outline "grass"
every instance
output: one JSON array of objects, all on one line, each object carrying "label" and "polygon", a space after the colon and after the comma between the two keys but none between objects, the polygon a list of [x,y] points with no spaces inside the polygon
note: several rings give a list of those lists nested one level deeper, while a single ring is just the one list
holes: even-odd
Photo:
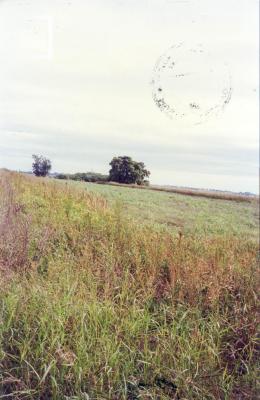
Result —
[{"label": "grass", "polygon": [[132,184],[126,184],[114,182],[100,182],[98,183],[120,187],[128,187],[137,189],[157,191],[169,193],[173,193],[182,194],[188,196],[203,197],[213,199],[218,199],[234,201],[245,202],[249,202],[253,201],[257,199],[257,195],[245,195],[237,193],[222,191],[218,191],[202,189],[182,188],[171,186],[165,186],[153,185],[149,186]]},{"label": "grass", "polygon": [[[2,171],[1,175],[0,256],[0,399],[111,399],[115,400],[156,399],[257,399],[257,336],[257,315],[259,278],[256,233],[248,235],[248,225],[241,225],[241,210],[253,211],[241,204],[228,202],[233,209],[232,230],[221,222],[223,229],[204,228],[202,214],[199,230],[187,221],[192,214],[191,208],[203,209],[204,215],[210,215],[211,209],[221,207],[217,200],[189,198],[185,196],[141,191],[95,185],[67,184]],[[186,201],[183,211],[187,225],[185,235],[177,234],[174,229],[165,227],[164,219],[173,208],[177,217],[182,209],[182,201]],[[158,226],[152,228],[152,217],[145,218],[145,196],[150,197]],[[124,199],[120,205],[117,200],[118,196]],[[161,209],[166,212],[162,219]]]},{"label": "grass", "polygon": [[120,205],[125,216],[132,216],[140,222],[169,229],[174,232],[180,231],[184,234],[191,234],[211,236],[216,234],[221,235],[226,235],[231,234],[236,236],[245,235],[253,238],[257,240],[258,236],[258,224],[259,204],[256,200],[249,202],[240,202],[199,197],[191,197],[186,195],[149,190],[142,190],[138,189],[89,183],[75,182],[71,181],[70,184],[84,188],[89,192],[101,195],[106,198],[110,205]]}]

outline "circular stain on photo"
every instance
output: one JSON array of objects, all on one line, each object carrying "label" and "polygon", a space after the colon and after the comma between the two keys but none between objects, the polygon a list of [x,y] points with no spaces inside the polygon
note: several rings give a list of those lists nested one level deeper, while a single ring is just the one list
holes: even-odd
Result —
[{"label": "circular stain on photo", "polygon": [[183,120],[189,123],[196,124],[202,123],[208,120],[209,118],[218,116],[224,109],[231,99],[232,89],[230,73],[226,64],[208,51],[204,49],[202,44],[198,44],[194,46],[188,46],[183,43],[170,47],[158,60],[154,68],[152,83],[152,93],[153,99],[158,108],[171,119],[176,119]]}]

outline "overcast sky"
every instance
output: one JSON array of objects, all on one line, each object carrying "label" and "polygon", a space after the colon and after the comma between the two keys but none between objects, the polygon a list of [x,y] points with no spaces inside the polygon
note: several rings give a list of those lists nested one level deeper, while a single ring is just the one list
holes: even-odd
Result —
[{"label": "overcast sky", "polygon": [[[144,161],[151,174],[151,183],[258,192],[258,1],[253,0],[25,0],[0,0],[0,167],[30,171],[33,153],[45,155],[53,161],[53,171],[65,172],[88,171],[107,172],[111,158],[117,155],[129,155],[138,161]],[[153,99],[154,81],[163,87],[170,108],[185,112],[179,117],[173,113],[169,115],[158,107]],[[169,74],[158,83],[158,71],[166,56],[176,64],[174,75]],[[220,105],[218,113],[206,119],[194,118],[200,112],[198,106],[212,108],[216,103]],[[228,82],[232,90],[226,103],[222,96]],[[176,76],[185,78],[177,80]]]}]

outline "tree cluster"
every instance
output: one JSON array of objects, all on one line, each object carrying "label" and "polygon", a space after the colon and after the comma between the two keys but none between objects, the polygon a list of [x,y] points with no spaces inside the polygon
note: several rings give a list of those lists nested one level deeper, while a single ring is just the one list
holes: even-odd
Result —
[{"label": "tree cluster", "polygon": [[147,183],[147,179],[144,179],[149,177],[150,173],[145,167],[144,162],[138,162],[134,161],[131,157],[127,156],[121,156],[119,157],[114,157],[110,163],[111,168],[109,172],[109,180],[120,183],[129,184],[137,184],[139,185]]},{"label": "tree cluster", "polygon": [[[111,181],[119,183],[128,184],[135,184],[142,185],[149,184],[149,180],[145,179],[149,177],[150,173],[146,168],[143,162],[134,161],[131,157],[127,156],[121,156],[117,157],[114,157],[109,164],[111,168],[108,175],[92,172],[69,174],[60,173],[55,175],[56,178],[61,179],[68,179],[80,181],[91,182],[102,182]],[[51,161],[45,157],[37,155],[32,155],[34,161],[32,165],[33,173],[37,176],[43,177],[47,175],[51,169]]]}]

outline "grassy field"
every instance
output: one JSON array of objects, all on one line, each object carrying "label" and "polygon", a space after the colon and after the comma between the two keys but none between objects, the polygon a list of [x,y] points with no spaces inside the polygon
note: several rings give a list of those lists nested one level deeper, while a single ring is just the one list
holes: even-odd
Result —
[{"label": "grassy field", "polygon": [[259,390],[257,386],[258,350],[258,308],[259,270],[257,256],[257,205],[253,203],[242,203],[157,192],[79,183],[67,183],[3,171],[0,174],[0,372],[0,399],[60,399],[73,400],[90,399],[135,400],[257,399]]},{"label": "grassy field", "polygon": [[258,225],[259,203],[254,199],[250,202],[243,202],[215,199],[200,197],[195,197],[179,194],[149,190],[145,190],[88,183],[75,182],[71,181],[70,184],[78,186],[85,189],[89,192],[100,195],[107,199],[108,203],[113,206],[117,205],[122,211],[125,216],[132,216],[140,223],[150,224],[154,227],[170,228],[172,231],[200,235],[215,235],[213,234],[227,235],[231,234],[236,236],[245,235],[257,239],[258,237]]}]

